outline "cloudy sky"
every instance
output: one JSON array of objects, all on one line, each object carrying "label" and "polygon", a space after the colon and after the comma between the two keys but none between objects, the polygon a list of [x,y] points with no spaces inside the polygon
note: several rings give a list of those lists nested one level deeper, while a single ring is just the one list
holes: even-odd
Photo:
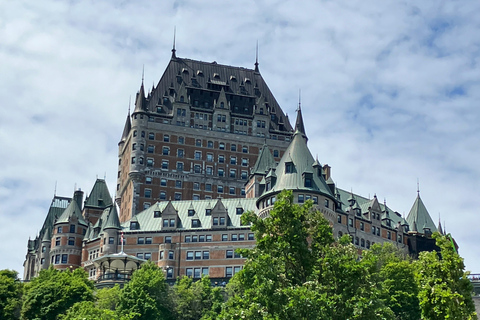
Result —
[{"label": "cloudy sky", "polygon": [[56,195],[72,196],[75,185],[89,192],[97,176],[106,178],[112,193],[116,184],[117,144],[121,136],[130,98],[138,90],[144,64],[147,87],[158,82],[170,58],[174,25],[177,31],[177,56],[253,68],[256,40],[259,44],[260,71],[285,112],[293,119],[300,88],[302,93],[302,106],[311,152],[332,167],[332,176],[339,187],[367,196],[375,194],[397,212],[408,214],[417,194],[417,178],[420,183],[420,194],[434,221],[442,220],[458,242],[468,270],[480,273],[480,249],[478,238],[480,219],[476,202],[480,200],[480,36],[480,3],[476,1],[372,1],[368,0],[306,1],[0,1],[0,269],[9,268],[22,272],[28,237],[34,237],[42,225],[57,184]]}]

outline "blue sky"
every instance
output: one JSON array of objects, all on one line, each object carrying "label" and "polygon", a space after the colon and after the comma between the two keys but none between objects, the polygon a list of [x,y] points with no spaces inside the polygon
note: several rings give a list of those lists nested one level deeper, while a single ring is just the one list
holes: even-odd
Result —
[{"label": "blue sky", "polygon": [[417,178],[420,182],[420,195],[435,222],[439,216],[456,239],[469,271],[480,272],[480,249],[477,236],[480,219],[475,206],[479,191],[480,99],[480,3],[473,1],[270,1],[122,1],[40,1],[0,2],[0,150],[2,159],[0,173],[0,268],[16,269],[21,273],[28,237],[34,237],[44,220],[57,183],[57,195],[72,196],[75,185],[88,192],[97,177],[106,177],[112,194],[116,183],[117,145],[121,135],[130,97],[138,90],[144,65],[147,88],[159,80],[170,58],[174,25],[177,30],[177,56],[252,68],[258,39],[260,71],[282,107],[292,120],[298,100],[298,89],[302,90],[302,106],[311,153],[332,167],[332,177],[339,187],[367,196],[375,194],[396,211],[407,214],[416,198]]}]

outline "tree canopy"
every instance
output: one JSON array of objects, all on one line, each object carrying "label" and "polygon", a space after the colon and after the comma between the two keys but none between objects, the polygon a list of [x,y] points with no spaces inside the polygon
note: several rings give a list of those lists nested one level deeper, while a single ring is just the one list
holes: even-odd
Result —
[{"label": "tree canopy", "polygon": [[10,320],[11,319],[18,319],[20,314],[21,304],[22,289],[22,285],[18,277],[18,272],[11,270],[0,270],[0,319]]}]

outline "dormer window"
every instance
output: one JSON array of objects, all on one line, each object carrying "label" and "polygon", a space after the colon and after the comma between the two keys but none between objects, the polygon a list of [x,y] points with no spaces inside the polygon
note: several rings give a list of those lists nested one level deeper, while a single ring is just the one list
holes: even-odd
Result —
[{"label": "dormer window", "polygon": [[311,188],[313,183],[312,182],[312,173],[304,173],[303,176],[304,182],[304,186],[308,188]]},{"label": "dormer window", "polygon": [[293,162],[288,162],[286,163],[285,164],[285,173],[293,173],[293,167],[294,169]]},{"label": "dormer window", "polygon": [[130,230],[139,230],[140,227],[138,222],[136,221],[131,221],[130,226]]},{"label": "dormer window", "polygon": [[214,73],[213,76],[214,79],[220,79],[220,77],[218,73]]},{"label": "dormer window", "polygon": [[211,214],[211,209],[206,209],[205,211],[205,215],[208,216],[212,215]]},{"label": "dormer window", "polygon": [[193,216],[195,214],[195,210],[191,209],[189,209],[188,212],[188,216]]},{"label": "dormer window", "polygon": [[243,214],[243,208],[239,207],[241,208],[236,208],[236,214],[239,215]]},{"label": "dormer window", "polygon": [[[356,208],[355,211],[355,212],[357,216],[361,216],[361,209],[360,208]],[[387,224],[388,226],[388,223]]]},{"label": "dormer window", "polygon": [[200,220],[198,219],[192,219],[191,223],[191,227],[193,228],[197,228],[201,227]]},{"label": "dormer window", "polygon": [[160,218],[161,214],[160,211],[154,211],[154,218]]}]

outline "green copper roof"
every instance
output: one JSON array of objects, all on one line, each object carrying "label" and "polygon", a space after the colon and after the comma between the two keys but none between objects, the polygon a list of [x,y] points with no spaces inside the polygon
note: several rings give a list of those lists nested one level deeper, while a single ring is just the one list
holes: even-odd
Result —
[{"label": "green copper roof", "polygon": [[[178,215],[178,225],[177,230],[184,230],[207,229],[212,228],[212,217],[206,214],[206,209],[211,209],[211,213],[215,214],[217,210],[224,212],[226,210],[229,220],[227,228],[238,228],[242,227],[240,221],[241,214],[236,214],[236,208],[243,208],[243,211],[256,211],[255,198],[244,199],[233,198],[231,199],[214,199],[193,201],[189,200],[181,201],[168,201],[158,202],[147,209],[139,213],[128,221],[122,223],[123,230],[130,231],[130,221],[137,221],[140,227],[134,231],[158,231],[162,230],[162,216],[155,218],[155,210],[162,214],[167,205],[172,206]],[[192,228],[192,219],[199,219],[201,228]],[[195,210],[194,216],[188,216],[188,210]]]},{"label": "green copper roof", "polygon": [[437,231],[437,227],[436,227],[423,202],[418,194],[416,199],[406,219],[409,225],[412,226],[415,221],[418,232],[423,233],[423,228],[427,227],[433,232]]},{"label": "green copper roof", "polygon": [[109,210],[108,216],[105,224],[102,229],[108,229],[106,228],[115,229],[121,229],[120,221],[119,220],[117,210],[115,205],[113,205],[113,206],[105,210]]},{"label": "green copper roof", "polygon": [[[297,131],[294,136],[292,141],[286,150],[275,171],[277,178],[275,183],[270,190],[266,191],[262,196],[279,192],[285,189],[290,190],[300,190],[317,192],[335,199],[320,172],[314,172],[313,165],[315,162],[307,146],[306,137],[301,132]],[[312,180],[311,187],[305,187],[305,178],[311,178]],[[287,172],[287,166],[289,166],[291,172]]]},{"label": "green copper roof", "polygon": [[113,202],[111,197],[105,180],[101,179],[97,179],[94,185],[90,194],[87,198],[85,202],[85,206],[89,207],[104,208],[112,206]]},{"label": "green copper roof", "polygon": [[51,237],[54,224],[55,220],[59,218],[67,207],[71,201],[71,198],[55,196],[53,197],[47,216],[41,229],[39,233],[39,238],[44,239],[47,233],[46,237],[50,239]]},{"label": "green copper roof", "polygon": [[82,215],[82,213],[76,201],[71,201],[67,208],[66,208],[62,214],[55,223],[65,223],[70,222],[70,217],[76,217],[78,220],[79,224],[81,224],[85,226],[88,226]]},{"label": "green copper roof", "polygon": [[251,173],[254,174],[260,174],[265,175],[266,172],[271,168],[275,167],[275,160],[267,145],[264,145],[260,152],[260,153],[254,166]]}]

